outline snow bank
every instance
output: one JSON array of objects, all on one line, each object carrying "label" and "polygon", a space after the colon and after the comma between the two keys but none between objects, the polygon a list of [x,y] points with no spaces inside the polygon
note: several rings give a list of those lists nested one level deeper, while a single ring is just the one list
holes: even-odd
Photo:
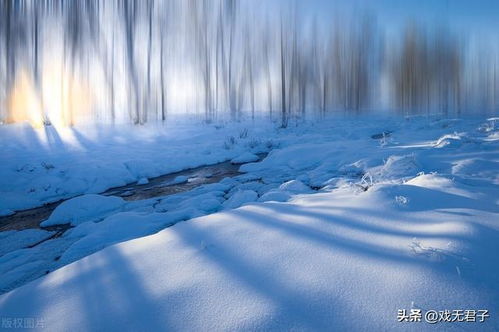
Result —
[{"label": "snow bank", "polygon": [[10,231],[0,232],[0,256],[12,251],[23,248],[28,246],[33,245],[52,236],[55,232],[37,229],[27,229],[20,231]]},{"label": "snow bank", "polygon": [[226,209],[233,209],[241,206],[244,204],[256,201],[258,197],[258,195],[255,191],[251,190],[242,190],[235,192],[227,201],[223,203],[223,207]]},{"label": "snow bank", "polygon": [[310,193],[314,191],[309,187],[302,183],[301,181],[297,180],[293,180],[286,182],[279,186],[280,191],[285,191],[294,194],[299,194]]},{"label": "snow bank", "polygon": [[259,157],[256,155],[252,153],[248,152],[245,153],[237,157],[232,159],[231,162],[233,164],[240,164],[252,162],[259,160]]},{"label": "snow bank", "polygon": [[279,202],[283,202],[287,201],[292,197],[289,193],[278,190],[272,190],[262,195],[258,200],[260,202],[274,201]]},{"label": "snow bank", "polygon": [[[290,203],[252,205],[183,222],[154,235],[111,246],[0,297],[0,316],[5,317],[44,317],[44,327],[53,330],[115,330],[328,330],[332,328],[346,330],[405,330],[415,324],[418,331],[434,330],[435,326],[425,323],[399,323],[396,316],[399,309],[445,310],[451,308],[496,308],[499,304],[496,296],[499,268],[493,263],[498,250],[497,231],[497,215],[480,208],[458,208],[448,204],[442,195],[441,203],[447,214],[423,207],[417,211],[400,210],[385,199],[390,192],[383,189],[411,187],[423,196],[425,188],[411,185],[378,185],[378,189],[358,194],[346,189],[339,189],[333,192],[301,196]],[[161,222],[161,216],[121,213],[108,219],[109,225],[123,236],[136,227],[141,231],[147,217]],[[477,329],[494,330],[499,326],[497,317],[492,316],[483,323],[462,323],[459,327],[472,331]],[[95,245],[88,239],[64,254],[68,256]],[[130,229],[121,226],[130,222]]]},{"label": "snow bank", "polygon": [[122,198],[113,196],[105,196],[93,194],[88,194],[68,200],[60,204],[52,213],[49,218],[40,224],[44,227],[60,224],[65,224],[69,223],[74,226],[87,221],[93,221],[102,219],[102,218],[119,210],[125,205],[125,201]]},{"label": "snow bank", "polygon": [[[141,127],[125,125],[105,126],[85,126],[65,128],[52,127],[49,134],[45,128],[34,128],[18,124],[0,126],[0,153],[3,157],[0,166],[0,208],[2,215],[85,194],[101,193],[109,189],[170,173],[174,173],[185,169],[223,162],[243,155],[247,152],[259,153],[268,151],[272,146],[268,146],[255,138],[275,136],[272,126],[268,121],[251,124],[228,123],[224,125],[224,135],[220,135],[219,126],[196,123],[187,125],[177,126],[175,120],[160,126],[148,125]],[[249,129],[247,137],[236,141],[228,150],[224,148],[225,135],[237,137],[243,126]],[[54,144],[53,136],[59,137],[61,144]],[[255,144],[247,144],[254,140]]]},{"label": "snow bank", "polygon": [[[98,329],[153,330],[425,330],[453,328],[499,330],[498,318],[492,315],[485,323],[451,324],[397,323],[397,309],[440,310],[498,308],[499,264],[495,264],[499,245],[498,177],[495,169],[499,150],[494,127],[480,129],[481,120],[435,121],[425,118],[378,121],[356,118],[268,131],[279,145],[263,162],[242,164],[244,174],[176,195],[126,203],[115,201],[109,204],[101,196],[93,203],[78,204],[71,200],[49,219],[75,219],[76,226],[59,238],[48,240],[30,249],[20,247],[9,241],[8,252],[0,257],[0,293],[24,285],[0,297],[0,317],[43,317],[49,330]],[[10,210],[15,201],[30,197],[39,202],[83,190],[96,190],[110,184],[99,175],[123,182],[134,182],[157,172],[209,162],[220,162],[263,149],[266,144],[252,143],[242,138],[227,148],[223,141],[228,136],[197,128],[170,144],[148,137],[153,141],[143,153],[126,139],[127,148],[122,150],[110,145],[112,162],[101,155],[92,169],[65,169],[56,157],[53,168],[17,157],[15,166],[0,165],[0,174],[21,174],[13,186],[0,177],[1,190],[11,195],[2,206]],[[381,144],[370,136],[388,128],[393,129],[390,144]],[[0,233],[0,243],[14,232]],[[63,193],[67,182],[77,189]]]}]

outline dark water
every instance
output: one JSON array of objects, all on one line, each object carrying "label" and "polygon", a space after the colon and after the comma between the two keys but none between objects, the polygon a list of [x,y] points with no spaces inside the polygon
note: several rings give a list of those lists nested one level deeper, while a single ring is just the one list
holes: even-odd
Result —
[{"label": "dark water", "polygon": [[[204,184],[216,183],[227,177],[232,177],[240,174],[238,170],[241,165],[234,165],[227,161],[222,163],[194,168],[149,179],[149,183],[141,185],[137,184],[133,184],[115,188],[106,191],[103,195],[121,196],[125,200],[130,201],[146,199],[161,196],[170,195],[187,191]],[[184,183],[180,183],[176,184],[172,183],[177,176],[186,176],[189,180]]]},{"label": "dark water", "polygon": [[[236,176],[240,174],[238,170],[241,165],[234,165],[228,161],[221,163],[194,168],[149,179],[149,183],[141,185],[135,183],[120,187],[112,188],[101,194],[111,196],[119,196],[128,201],[139,200],[185,192],[201,185],[219,182],[224,178]],[[15,230],[22,230],[32,228],[39,228],[57,231],[56,236],[61,234],[70,227],[69,224],[46,227],[40,227],[40,223],[49,217],[53,210],[65,200],[44,205],[40,207],[17,212],[13,215],[9,216],[0,217],[0,231]],[[184,176],[188,178],[187,182],[174,184],[173,181],[177,176]],[[260,160],[264,158],[267,154],[259,154]]]}]

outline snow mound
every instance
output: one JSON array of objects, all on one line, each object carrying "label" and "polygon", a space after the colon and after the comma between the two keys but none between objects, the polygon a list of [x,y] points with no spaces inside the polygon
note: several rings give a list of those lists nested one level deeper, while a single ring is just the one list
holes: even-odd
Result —
[{"label": "snow mound", "polygon": [[481,178],[488,179],[495,179],[498,177],[499,163],[498,161],[482,159],[478,158],[470,158],[456,161],[452,167],[452,175],[459,175],[467,177]]},{"label": "snow mound", "polygon": [[251,190],[241,190],[236,192],[223,204],[224,209],[234,209],[239,207],[247,203],[254,202],[258,199],[258,195],[255,191]]},{"label": "snow mound", "polygon": [[149,180],[145,177],[141,177],[143,178],[140,178],[137,182],[138,185],[142,185],[150,183],[149,182]]},{"label": "snow mound", "polygon": [[248,182],[242,183],[235,186],[228,192],[228,196],[230,196],[234,193],[238,191],[246,190],[250,190],[258,192],[260,192],[261,188],[264,187],[264,184],[260,182],[256,181],[250,181]]},{"label": "snow mound", "polygon": [[52,236],[55,232],[37,229],[27,229],[20,231],[12,231],[0,232],[0,256],[13,251],[35,244]]},{"label": "snow mound", "polygon": [[161,214],[149,214],[133,212],[121,212],[108,217],[101,222],[96,224],[91,222],[83,223],[72,231],[71,237],[85,236],[77,241],[68,248],[60,258],[61,263],[68,264],[108,246],[116,243],[143,236],[150,234],[161,229],[163,225],[158,223],[166,218]]},{"label": "snow mound", "polygon": [[463,141],[461,136],[456,134],[448,134],[441,137],[435,142],[434,147],[437,148],[445,148],[443,147],[450,148],[458,148],[462,145]]},{"label": "snow mound", "polygon": [[283,202],[288,201],[291,197],[289,193],[278,190],[272,190],[262,195],[258,200],[260,202],[274,201],[279,202]]},{"label": "snow mound", "polygon": [[435,173],[426,174],[422,173],[417,176],[413,178],[406,182],[406,184],[422,187],[434,189],[440,189],[452,186],[453,184],[452,180],[441,176]]},{"label": "snow mound", "polygon": [[302,182],[298,180],[292,180],[286,182],[279,186],[280,191],[285,191],[294,194],[300,194],[309,193],[313,192],[313,190]]},{"label": "snow mound", "polygon": [[280,168],[278,169],[287,168],[294,170],[304,170],[309,168],[316,167],[329,158],[337,154],[337,143],[323,143],[321,144],[299,144],[280,149],[272,150],[264,160],[258,163],[251,163],[245,164],[240,167],[240,172],[252,172]]},{"label": "snow mound", "polygon": [[[423,208],[410,214],[389,207],[380,211],[380,200],[385,198],[374,191],[359,195],[345,191],[302,196],[290,203],[270,204],[255,204],[181,223],[151,236],[112,246],[56,271],[0,297],[0,312],[3,317],[43,317],[45,325],[55,331],[68,331],[80,326],[85,330],[179,330],[183,331],[214,330],[282,331],[287,330],[322,331],[336,327],[341,330],[360,331],[404,330],[411,323],[397,322],[397,308],[410,309],[415,307],[443,309],[450,308],[496,308],[498,303],[496,294],[499,271],[493,263],[498,248],[496,236],[489,227],[484,228],[488,214],[484,211],[467,209],[465,214],[450,216]],[[129,224],[139,230],[150,222],[136,212],[109,216],[109,227],[125,237],[128,229],[121,225]],[[479,326],[484,330],[497,331],[497,320],[492,316],[483,323],[470,323],[470,331]],[[72,256],[92,247],[91,243],[76,242],[72,250]],[[417,331],[432,331],[434,325],[418,325]],[[154,223],[161,223],[162,215],[153,215]],[[422,191],[422,187],[404,186],[408,189]],[[68,250],[60,260],[70,259]]]},{"label": "snow mound", "polygon": [[109,215],[122,209],[126,202],[122,198],[113,196],[106,196],[94,194],[87,194],[66,201],[60,204],[52,213],[49,218],[41,223],[41,226],[45,227],[54,225],[71,223],[71,225],[75,226],[87,221],[94,221],[102,219]]},{"label": "snow mound", "polygon": [[219,197],[224,192],[210,192],[193,197],[184,201],[178,205],[178,209],[188,209],[186,208],[194,207],[206,213],[211,213],[215,212],[220,209],[223,198]]},{"label": "snow mound", "polygon": [[240,164],[258,161],[259,159],[259,157],[258,156],[254,154],[249,152],[246,152],[233,159],[231,161],[232,164]]},{"label": "snow mound", "polygon": [[382,166],[375,167],[368,170],[371,175],[378,180],[398,179],[413,176],[419,172],[420,168],[416,160],[414,155],[397,156],[391,155]]}]

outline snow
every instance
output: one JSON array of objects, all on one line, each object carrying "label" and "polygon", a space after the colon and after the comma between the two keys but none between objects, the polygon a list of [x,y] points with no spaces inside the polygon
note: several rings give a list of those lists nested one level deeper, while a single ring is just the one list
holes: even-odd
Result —
[{"label": "snow", "polygon": [[66,224],[68,223],[75,226],[84,222],[98,220],[121,209],[124,206],[125,202],[121,197],[95,195],[97,194],[87,194],[63,202],[55,209],[47,220],[43,221],[41,225],[45,227],[60,224]]},{"label": "snow", "polygon": [[272,190],[268,192],[267,192],[261,196],[258,200],[260,202],[274,201],[279,202],[283,202],[288,200],[292,197],[287,193],[282,191],[276,190]]},{"label": "snow", "polygon": [[279,186],[280,191],[285,191],[293,194],[310,193],[312,192],[311,188],[302,183],[301,181],[297,180],[292,180],[286,182]]},{"label": "snow", "polygon": [[158,176],[204,165],[210,165],[233,159],[247,152],[256,153],[268,152],[273,146],[272,140],[262,141],[255,139],[273,131],[272,123],[262,122],[248,130],[245,138],[239,138],[225,148],[227,135],[238,137],[243,128],[241,124],[228,124],[223,126],[191,125],[191,119],[172,119],[165,125],[150,125],[139,128],[130,125],[100,126],[87,126],[63,128],[53,127],[33,128],[26,123],[8,125],[0,127],[0,151],[3,159],[0,166],[0,211],[2,215],[85,194],[101,193],[108,189],[134,183],[144,178],[150,179]]},{"label": "snow", "polygon": [[241,206],[247,203],[253,202],[257,200],[258,196],[258,195],[255,191],[251,190],[239,190],[233,194],[223,205],[225,209],[233,209]]},{"label": "snow", "polygon": [[50,237],[56,232],[50,232],[50,231],[35,229],[28,229],[21,231],[8,231],[0,232],[0,257],[11,251],[14,251],[28,246],[33,245]]},{"label": "snow", "polygon": [[259,157],[253,153],[247,152],[237,157],[232,159],[231,162],[233,164],[240,164],[252,162],[259,160]]},{"label": "snow", "polygon": [[188,182],[188,177],[186,176],[178,176],[174,178],[170,184],[179,184]]},{"label": "snow", "polygon": [[145,177],[141,178],[137,181],[138,186],[139,185],[142,185],[150,183],[149,182],[149,180]]},{"label": "snow", "polygon": [[[72,223],[75,227],[32,248],[25,248],[53,234],[45,231],[0,232],[0,243],[7,249],[0,257],[0,292],[9,292],[0,296],[0,317],[43,317],[45,328],[52,330],[352,330],[499,330],[499,322],[493,311],[498,307],[499,263],[496,256],[499,249],[499,137],[492,119],[439,119],[416,117],[411,118],[347,118],[305,123],[285,129],[270,129],[257,121],[254,128],[247,123],[225,125],[223,134],[210,126],[174,130],[174,138],[156,133],[122,140],[130,144],[126,155],[120,156],[120,142],[109,143],[106,157],[97,143],[91,172],[71,169],[62,180],[86,188],[91,183],[104,190],[111,185],[99,176],[113,173],[115,183],[129,183],[177,168],[236,159],[245,155],[271,151],[261,162],[249,161],[239,167],[243,174],[177,194],[136,201],[88,193],[61,203],[44,224]],[[26,193],[25,179],[37,179],[35,192],[62,177],[52,174],[64,161],[58,152],[36,154],[2,142],[1,150],[20,153],[0,167],[9,175],[23,173],[24,180],[16,179],[13,185],[0,187],[8,196],[0,205],[6,209],[16,209],[11,197],[30,203],[18,203],[22,207],[67,195]],[[413,308],[426,310],[489,309],[491,316],[483,323],[397,323],[397,310]],[[148,145],[148,153],[168,142],[174,151],[155,152],[150,156],[139,151]],[[242,128],[249,128],[248,137],[225,145],[228,136],[237,137]],[[378,140],[370,136],[389,131],[391,136]],[[46,161],[43,172],[34,160],[43,157]],[[127,171],[114,173],[127,160]],[[18,172],[15,164],[31,165]],[[76,151],[65,150],[71,160]],[[256,137],[264,143],[254,147]]]},{"label": "snow", "polygon": [[[391,192],[376,189],[359,195],[354,190],[343,189],[333,193],[325,193],[303,196],[290,203],[252,205],[184,222],[154,235],[110,247],[61,269],[0,298],[0,313],[4,316],[43,316],[47,327],[54,330],[65,330],[77,326],[84,330],[107,329],[141,329],[154,330],[167,327],[174,330],[267,330],[348,328],[355,330],[390,330],[404,327],[394,317],[399,308],[495,308],[498,276],[497,266],[492,266],[498,249],[497,242],[482,243],[487,239],[497,239],[488,232],[498,232],[493,213],[480,209],[460,208],[461,215],[453,215],[452,221],[445,222],[440,212],[420,206],[412,214],[393,208],[386,199]],[[491,329],[497,326],[497,321],[491,319],[479,327]],[[442,207],[453,211],[443,195],[440,199]],[[430,325],[418,325],[418,330],[430,329]],[[472,330],[477,328],[471,324],[462,327]],[[35,293],[36,301],[27,302]]]}]

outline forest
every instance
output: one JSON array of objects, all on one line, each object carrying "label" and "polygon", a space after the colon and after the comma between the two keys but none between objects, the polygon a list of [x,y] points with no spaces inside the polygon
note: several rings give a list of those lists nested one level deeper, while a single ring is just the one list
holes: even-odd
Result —
[{"label": "forest", "polygon": [[0,42],[2,46],[0,55],[1,109],[0,118],[5,124],[27,120],[38,125],[55,122],[70,125],[80,121],[123,122],[138,124],[165,121],[171,113],[191,113],[200,115],[209,122],[221,117],[239,118],[243,115],[265,114],[286,126],[289,119],[335,112],[363,112],[377,110],[390,110],[404,114],[491,112],[498,108],[498,52],[484,42],[477,42],[470,36],[457,34],[443,22],[431,24],[414,21],[407,22],[395,33],[387,34],[383,22],[378,21],[375,13],[360,9],[353,15],[328,14],[326,19],[299,15],[300,7],[296,2],[274,5],[272,13],[265,2],[226,0],[199,1],[139,0],[18,0],[1,2]]}]

